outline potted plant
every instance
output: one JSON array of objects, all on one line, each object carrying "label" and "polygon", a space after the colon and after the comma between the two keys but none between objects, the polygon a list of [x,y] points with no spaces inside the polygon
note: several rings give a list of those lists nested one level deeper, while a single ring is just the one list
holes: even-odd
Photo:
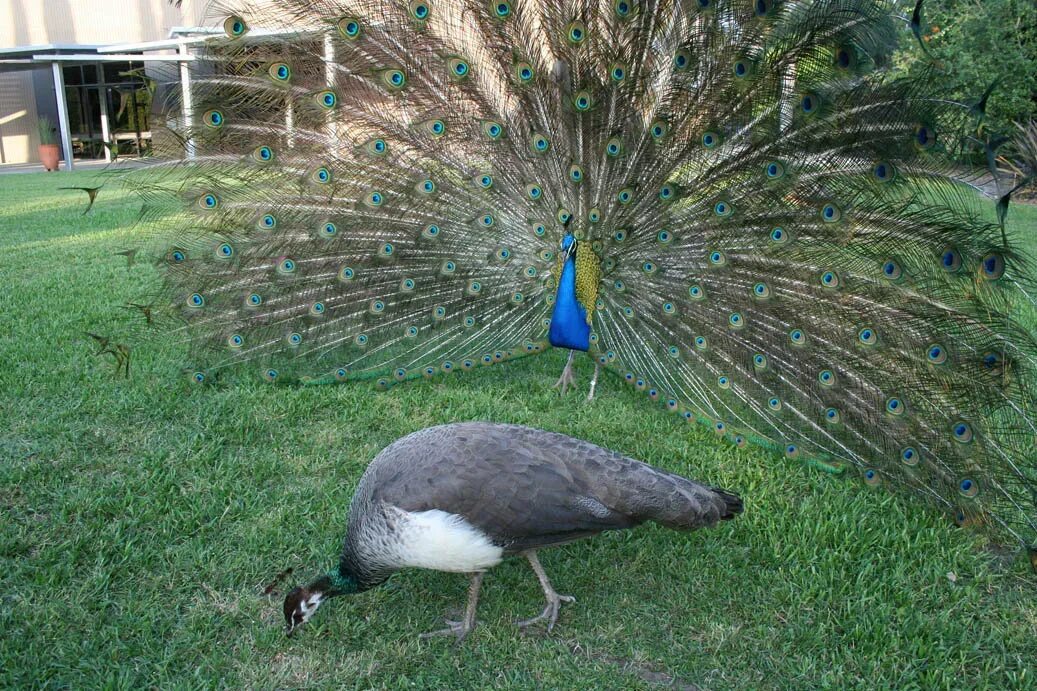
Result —
[{"label": "potted plant", "polygon": [[40,117],[37,123],[40,142],[38,149],[40,160],[46,171],[57,171],[60,157],[60,149],[57,143],[52,122],[46,117]]}]

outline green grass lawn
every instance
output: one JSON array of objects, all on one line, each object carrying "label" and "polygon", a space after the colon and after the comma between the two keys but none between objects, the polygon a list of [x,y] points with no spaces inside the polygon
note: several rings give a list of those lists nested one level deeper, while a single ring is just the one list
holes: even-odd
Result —
[{"label": "green grass lawn", "polygon": [[[472,373],[410,384],[382,393],[351,385],[298,388],[257,383],[197,388],[185,384],[183,347],[169,337],[135,349],[130,380],[114,378],[110,359],[97,359],[85,331],[104,328],[116,306],[156,287],[156,271],[112,254],[137,244],[133,224],[141,204],[127,193],[103,191],[92,213],[84,216],[85,194],[55,188],[92,182],[94,174],[0,176],[0,420],[0,688],[39,686],[82,688],[205,687],[649,688],[665,683],[681,688],[1036,688],[1037,581],[1022,558],[1011,561],[927,508],[764,452],[722,444],[706,429],[685,425],[612,377],[601,382],[599,399],[587,404],[580,393],[561,398],[550,387],[565,361],[560,351]],[[370,458],[393,439],[428,425],[474,419],[521,423],[579,436],[679,473],[736,490],[746,499],[745,515],[712,531],[684,534],[652,526],[584,541],[541,555],[558,591],[576,595],[553,635],[519,634],[510,622],[539,612],[543,602],[537,582],[524,561],[512,560],[492,571],[484,585],[479,627],[459,650],[446,640],[418,641],[417,633],[441,626],[442,615],[462,605],[467,581],[461,576],[423,571],[401,572],[381,589],[328,603],[302,632],[289,640],[282,633],[281,599],[260,594],[275,574],[291,566],[295,580],[305,580],[335,564],[353,488]],[[1034,237],[1037,207],[1012,207],[1014,227]],[[585,386],[591,367],[584,357],[578,371]]]}]

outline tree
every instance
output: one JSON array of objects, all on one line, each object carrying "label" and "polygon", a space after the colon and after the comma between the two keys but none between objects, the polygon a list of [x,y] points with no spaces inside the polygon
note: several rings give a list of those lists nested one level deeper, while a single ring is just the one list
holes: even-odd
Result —
[{"label": "tree", "polygon": [[[925,0],[922,16],[923,50],[908,30],[896,58],[897,72],[921,78],[934,59],[949,97],[968,104],[975,104],[993,83],[998,82],[987,103],[986,120],[990,128],[1007,134],[1015,130],[1013,123],[1029,121],[1037,116],[1037,4],[1032,0]],[[905,16],[910,17],[915,5],[914,0],[900,0]]]}]

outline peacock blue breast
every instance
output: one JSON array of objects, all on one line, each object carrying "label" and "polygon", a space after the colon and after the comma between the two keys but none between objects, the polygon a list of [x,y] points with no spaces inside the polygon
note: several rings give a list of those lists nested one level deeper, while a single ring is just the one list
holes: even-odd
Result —
[{"label": "peacock blue breast", "polygon": [[[570,252],[564,262],[561,274],[559,278],[555,304],[553,310],[549,332],[549,340],[552,346],[584,351],[589,349],[590,326],[587,321],[587,310],[578,302],[576,291],[576,252]],[[572,234],[568,234],[563,237],[562,246],[563,251],[569,250],[574,241]]]}]

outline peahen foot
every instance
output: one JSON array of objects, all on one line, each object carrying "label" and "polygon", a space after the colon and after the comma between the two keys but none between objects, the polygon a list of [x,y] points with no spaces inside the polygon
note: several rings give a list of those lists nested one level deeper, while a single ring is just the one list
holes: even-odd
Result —
[{"label": "peahen foot", "polygon": [[432,631],[420,634],[418,638],[425,639],[441,636],[454,636],[456,639],[455,644],[460,645],[476,625],[476,610],[481,583],[484,572],[472,573],[469,588],[469,595],[464,618],[460,621],[446,620],[447,628]]},{"label": "peahen foot", "polygon": [[419,634],[419,639],[425,639],[442,636],[455,636],[457,644],[460,644],[475,627],[477,623],[473,620],[470,624],[466,618],[462,621],[446,620],[447,628],[441,629]]},{"label": "peahen foot", "polygon": [[515,622],[519,628],[524,628],[542,621],[547,621],[547,631],[551,632],[557,621],[562,602],[572,603],[576,601],[575,596],[558,594],[553,588],[544,570],[540,563],[535,550],[524,552],[540,582],[547,602],[546,606],[540,614],[532,618]]},{"label": "peahen foot", "polygon": [[567,391],[569,386],[575,385],[576,380],[572,368],[575,351],[570,350],[566,364],[560,377],[553,387],[554,388],[562,387],[560,393],[563,397]]}]

